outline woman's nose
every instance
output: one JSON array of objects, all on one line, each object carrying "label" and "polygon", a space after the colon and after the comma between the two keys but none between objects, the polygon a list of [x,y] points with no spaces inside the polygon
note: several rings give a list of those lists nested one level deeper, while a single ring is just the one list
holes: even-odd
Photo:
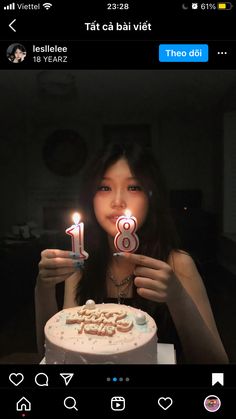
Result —
[{"label": "woman's nose", "polygon": [[126,202],[123,194],[122,191],[117,191],[114,195],[112,199],[111,204],[112,208],[120,207],[121,208],[125,208],[126,206]]}]

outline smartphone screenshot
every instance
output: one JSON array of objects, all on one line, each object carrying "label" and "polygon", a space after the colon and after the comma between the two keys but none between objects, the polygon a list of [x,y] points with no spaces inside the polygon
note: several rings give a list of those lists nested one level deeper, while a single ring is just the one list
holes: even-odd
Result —
[{"label": "smartphone screenshot", "polygon": [[0,267],[1,289],[0,320],[0,384],[1,406],[6,418],[30,419],[47,417],[74,418],[100,417],[121,418],[136,415],[166,418],[186,417],[205,418],[214,413],[216,417],[229,418],[235,393],[236,333],[236,52],[235,26],[236,8],[234,2],[144,2],[109,3],[105,1],[84,4],[49,2],[21,2],[2,0],[0,7],[0,167],[1,174],[0,235]]}]

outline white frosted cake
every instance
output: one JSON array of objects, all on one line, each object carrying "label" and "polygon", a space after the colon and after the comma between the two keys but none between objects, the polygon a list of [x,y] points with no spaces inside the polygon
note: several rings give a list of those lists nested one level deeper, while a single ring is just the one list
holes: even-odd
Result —
[{"label": "white frosted cake", "polygon": [[152,317],[145,312],[129,306],[119,304],[95,304],[92,300],[88,300],[85,305],[62,310],[49,319],[45,326],[45,356],[46,364],[113,364],[157,364],[157,327],[155,322]]}]

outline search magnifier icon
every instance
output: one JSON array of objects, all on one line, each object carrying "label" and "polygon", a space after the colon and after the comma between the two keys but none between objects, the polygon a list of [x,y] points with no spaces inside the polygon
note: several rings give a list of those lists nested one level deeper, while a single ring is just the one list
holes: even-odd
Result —
[{"label": "search magnifier icon", "polygon": [[68,409],[74,409],[78,411],[77,407],[76,406],[76,401],[74,397],[69,396],[65,398],[64,401],[64,406]]}]

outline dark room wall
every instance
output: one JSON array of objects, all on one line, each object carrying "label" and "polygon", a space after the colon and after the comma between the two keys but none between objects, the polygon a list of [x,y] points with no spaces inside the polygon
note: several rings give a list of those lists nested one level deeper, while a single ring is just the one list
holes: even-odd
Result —
[{"label": "dark room wall", "polygon": [[217,213],[220,209],[221,192],[220,188],[222,127],[223,114],[221,110],[221,103],[231,84],[235,82],[235,74],[228,72],[226,78],[224,72],[176,72],[124,71],[85,71],[57,72],[56,78],[47,72],[33,71],[13,72],[1,72],[0,85],[2,98],[0,102],[1,128],[1,151],[0,156],[2,192],[0,231],[5,234],[13,224],[34,221],[41,229],[43,225],[43,207],[76,206],[79,202],[79,190],[84,165],[71,176],[65,176],[54,172],[47,167],[42,152],[47,138],[57,130],[72,130],[78,133],[87,148],[87,158],[104,140],[104,131],[106,126],[114,127],[114,136],[119,125],[126,126],[137,131],[145,126],[154,151],[160,162],[168,183],[169,189],[200,189],[203,194],[203,208],[210,212]]}]

